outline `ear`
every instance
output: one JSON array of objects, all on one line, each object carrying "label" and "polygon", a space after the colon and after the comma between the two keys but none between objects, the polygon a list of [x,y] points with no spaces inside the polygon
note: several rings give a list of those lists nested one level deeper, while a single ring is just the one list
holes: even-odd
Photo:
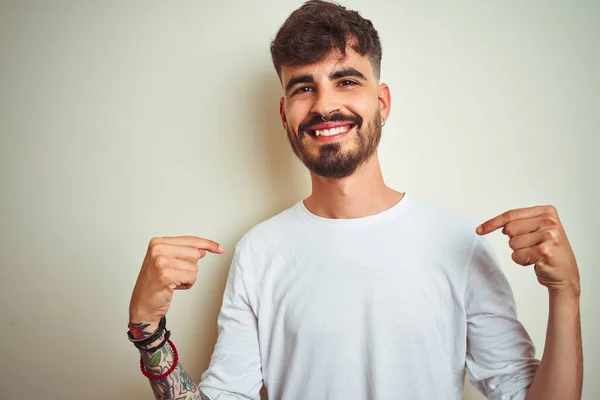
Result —
[{"label": "ear", "polygon": [[390,113],[391,105],[391,95],[389,86],[384,83],[380,83],[378,90],[379,90],[378,95],[379,104],[381,117],[385,123],[388,118]]},{"label": "ear", "polygon": [[280,100],[280,116],[283,128],[287,131],[287,119],[285,113],[285,104],[284,102],[285,100],[283,96]]}]

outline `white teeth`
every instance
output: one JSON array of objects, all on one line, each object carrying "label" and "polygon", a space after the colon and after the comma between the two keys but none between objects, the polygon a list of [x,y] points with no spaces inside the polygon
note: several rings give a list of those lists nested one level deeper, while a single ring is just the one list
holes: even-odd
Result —
[{"label": "white teeth", "polygon": [[329,129],[321,130],[315,130],[315,135],[318,136],[331,136],[339,134],[348,131],[349,126],[345,125],[347,126],[342,126]]}]

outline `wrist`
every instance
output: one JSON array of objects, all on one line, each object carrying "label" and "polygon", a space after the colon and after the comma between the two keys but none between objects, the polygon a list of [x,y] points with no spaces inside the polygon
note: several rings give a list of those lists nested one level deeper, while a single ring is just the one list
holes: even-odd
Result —
[{"label": "wrist", "polygon": [[169,337],[169,333],[166,329],[166,318],[162,317],[157,327],[153,329],[152,325],[141,323],[132,323],[128,324],[129,330],[127,333],[130,341],[140,350],[153,352],[154,347],[157,349],[163,345]]},{"label": "wrist", "polygon": [[580,285],[577,281],[576,283],[564,284],[556,287],[548,288],[548,292],[550,297],[556,299],[561,299],[573,301],[579,301],[581,290]]},{"label": "wrist", "polygon": [[147,338],[151,336],[159,327],[159,321],[153,322],[141,322],[145,320],[136,318],[131,318],[128,327],[130,332],[133,339],[138,340],[142,340]]},{"label": "wrist", "polygon": [[135,309],[130,306],[129,313],[129,319],[130,323],[143,324],[158,325],[163,315],[157,315],[147,312],[142,309]]},{"label": "wrist", "polygon": [[163,346],[165,341],[165,344],[168,338],[165,337],[167,331],[163,331],[161,335],[158,338],[151,342],[143,346],[138,347],[138,350],[142,353],[146,353],[150,355],[151,356],[162,348],[161,343]]}]

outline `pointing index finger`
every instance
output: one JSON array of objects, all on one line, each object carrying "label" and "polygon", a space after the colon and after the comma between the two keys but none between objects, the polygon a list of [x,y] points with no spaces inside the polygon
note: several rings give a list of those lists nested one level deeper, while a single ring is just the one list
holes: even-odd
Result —
[{"label": "pointing index finger", "polygon": [[525,208],[509,210],[483,223],[476,228],[476,232],[480,235],[486,235],[504,226],[508,223],[515,220],[534,217],[543,214],[545,209],[543,206],[537,206],[535,207]]},{"label": "pointing index finger", "polygon": [[202,250],[206,250],[212,253],[219,254],[223,253],[224,249],[223,246],[216,242],[208,239],[199,238],[195,238],[198,243],[197,247],[201,249]]},{"label": "pointing index finger", "polygon": [[164,243],[172,245],[177,245],[194,247],[199,249],[208,251],[212,253],[219,254],[224,252],[223,246],[216,242],[211,240],[194,236],[179,236],[177,237],[166,237],[158,239],[158,241]]}]

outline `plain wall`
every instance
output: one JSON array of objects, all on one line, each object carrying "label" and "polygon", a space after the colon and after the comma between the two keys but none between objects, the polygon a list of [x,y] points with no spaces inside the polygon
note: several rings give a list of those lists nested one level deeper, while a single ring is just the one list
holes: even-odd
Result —
[{"label": "plain wall", "polygon": [[[279,122],[278,105],[281,89],[269,57],[269,44],[277,29],[301,1],[14,1],[0,3],[0,164],[1,168],[0,277],[0,397],[60,399],[151,399],[151,388],[138,370],[139,355],[126,337],[129,299],[150,237],[193,234],[222,241],[228,252],[202,260],[198,282],[191,291],[177,292],[167,320],[185,367],[196,382],[207,366],[216,338],[216,321],[234,244],[254,224],[292,205],[311,191],[307,173],[293,155]],[[379,151],[386,181],[392,187],[482,221],[511,208],[553,203],[558,209],[578,259],[582,283],[582,311],[585,366],[584,400],[600,399],[600,352],[598,233],[600,122],[600,1],[374,1],[344,1],[372,21],[379,32],[384,50],[382,79],[390,85],[394,102]],[[495,232],[491,238],[516,295],[520,318],[536,343],[538,357],[543,351],[548,307],[545,289],[537,283],[533,269],[513,265],[505,236]],[[464,399],[482,398],[467,386]]]}]

